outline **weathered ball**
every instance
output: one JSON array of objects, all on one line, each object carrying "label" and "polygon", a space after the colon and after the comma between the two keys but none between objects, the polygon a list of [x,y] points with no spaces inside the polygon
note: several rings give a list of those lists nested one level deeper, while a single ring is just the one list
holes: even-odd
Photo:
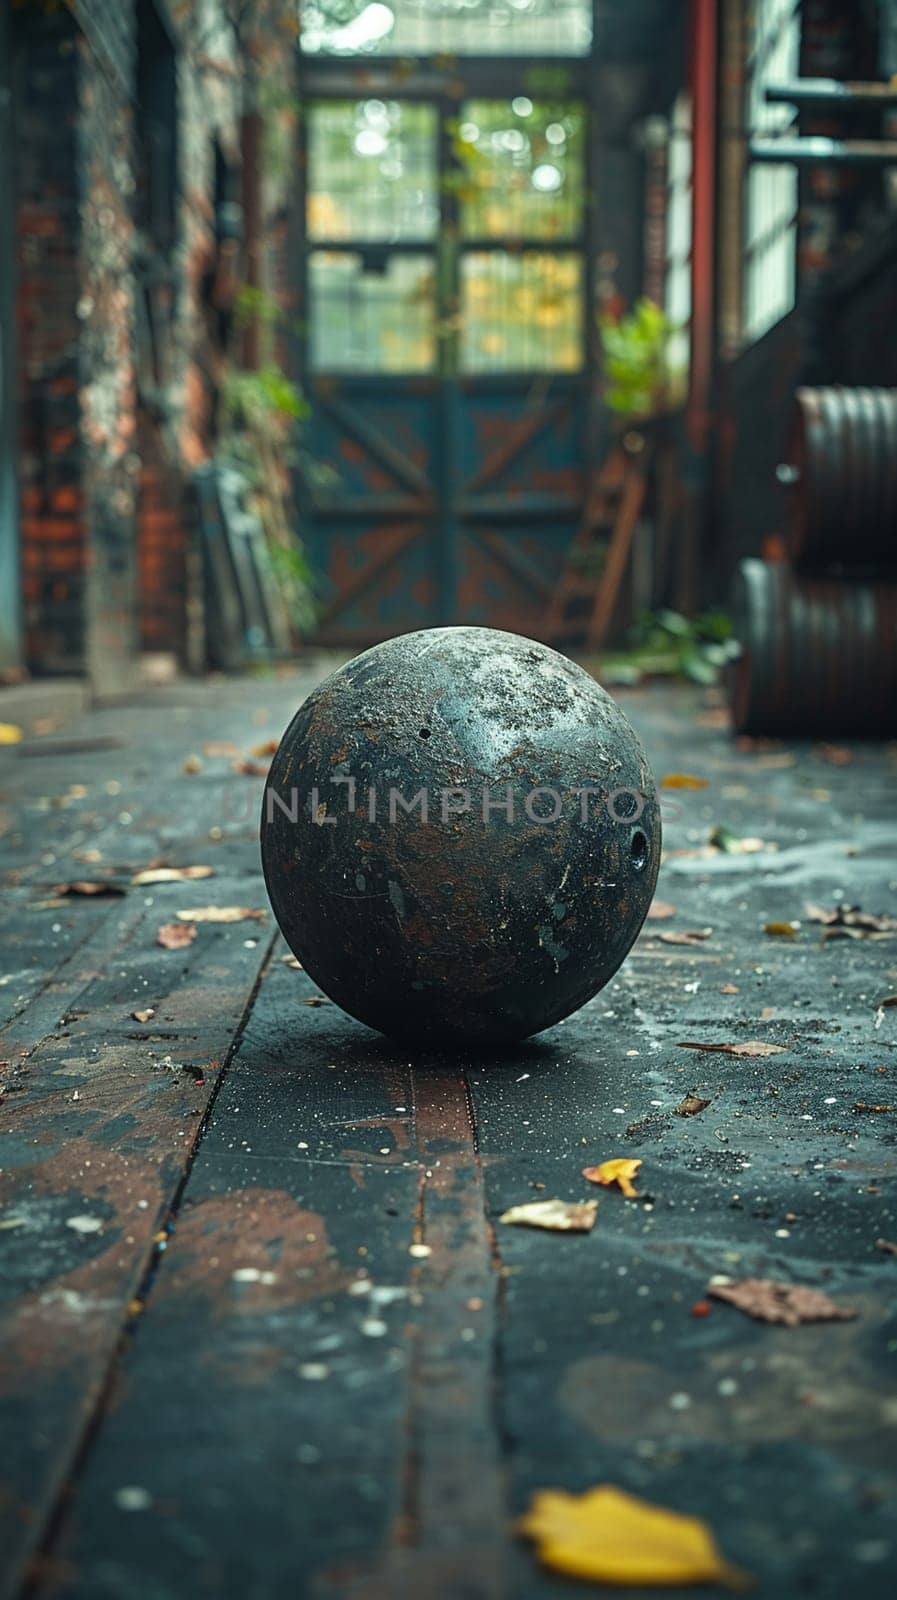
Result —
[{"label": "weathered ball", "polygon": [[538,1032],[572,1013],[606,984],[626,956],[647,914],[659,867],[662,831],[654,784],[643,748],[621,709],[584,670],[551,648],[515,634],[474,627],[449,627],[405,634],[365,651],[322,682],[303,703],[284,735],[266,783],[261,830],[263,868],[276,919],[301,964],[321,990],[359,1021],[388,1034],[431,1046],[512,1041]]}]

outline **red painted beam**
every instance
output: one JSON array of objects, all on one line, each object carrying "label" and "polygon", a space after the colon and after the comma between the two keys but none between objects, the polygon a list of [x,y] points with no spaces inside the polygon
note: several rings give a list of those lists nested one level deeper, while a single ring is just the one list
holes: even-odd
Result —
[{"label": "red painted beam", "polygon": [[689,439],[693,449],[701,455],[706,448],[710,429],[715,355],[716,287],[715,260],[716,234],[718,46],[718,0],[690,0],[689,72],[692,101],[692,138],[693,150],[692,201],[693,213],[691,267],[692,304],[690,378],[688,410]]}]

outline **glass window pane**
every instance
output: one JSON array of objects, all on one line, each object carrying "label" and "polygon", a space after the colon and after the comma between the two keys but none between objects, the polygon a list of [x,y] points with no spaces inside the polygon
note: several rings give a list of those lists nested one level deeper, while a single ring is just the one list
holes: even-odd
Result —
[{"label": "glass window pane", "polygon": [[466,252],[462,262],[461,370],[470,373],[510,371],[575,371],[582,367],[583,289],[582,261],[577,253],[546,254],[535,252],[510,253],[498,250]]},{"label": "glass window pane", "polygon": [[308,182],[307,216],[309,237],[319,240],[376,241],[425,240],[434,237],[438,219],[438,196],[436,170],[436,114],[433,106],[372,99],[312,104],[309,113]]},{"label": "glass window pane", "polygon": [[454,150],[460,169],[457,180],[464,236],[470,238],[568,238],[576,235],[581,224],[584,182],[584,110],[575,103],[535,103],[522,94],[509,101],[468,101],[453,129]]},{"label": "glass window pane", "polygon": [[432,370],[435,362],[434,272],[431,258],[421,255],[392,256],[370,269],[360,254],[316,250],[309,257],[310,314],[309,323],[310,362],[313,370],[394,373],[418,373]]},{"label": "glass window pane", "polygon": [[337,6],[330,0],[301,0],[301,47],[306,53],[414,55],[447,54],[574,56],[587,55],[591,44],[592,0],[388,0],[341,0]]}]

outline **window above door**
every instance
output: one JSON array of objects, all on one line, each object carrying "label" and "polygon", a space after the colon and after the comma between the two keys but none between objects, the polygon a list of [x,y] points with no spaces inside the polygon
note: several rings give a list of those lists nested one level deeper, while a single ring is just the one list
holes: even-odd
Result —
[{"label": "window above door", "polygon": [[587,56],[592,38],[592,0],[388,0],[302,0],[300,7],[301,28],[300,43],[305,54],[422,56],[442,54],[477,55]]}]

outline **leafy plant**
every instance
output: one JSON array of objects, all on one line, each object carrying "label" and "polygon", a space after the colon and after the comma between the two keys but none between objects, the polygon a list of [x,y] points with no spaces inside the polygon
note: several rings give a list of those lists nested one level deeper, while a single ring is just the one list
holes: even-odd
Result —
[{"label": "leafy plant", "polygon": [[222,392],[222,427],[218,453],[237,467],[247,480],[251,503],[262,524],[292,625],[299,631],[306,631],[314,621],[313,575],[292,521],[289,476],[297,455],[297,428],[310,412],[302,393],[273,361],[258,370],[232,368],[225,377]]},{"label": "leafy plant", "polygon": [[668,387],[668,348],[673,326],[663,309],[648,298],[641,298],[631,311],[618,318],[606,314],[598,317],[607,382],[606,399],[611,410],[624,417],[632,419],[653,414],[662,406]]},{"label": "leafy plant", "polygon": [[633,684],[652,676],[680,677],[700,684],[711,685],[717,682],[722,668],[739,654],[740,646],[733,636],[731,619],[722,612],[711,611],[690,620],[677,612],[665,609],[654,613],[644,613],[630,632],[628,649],[607,657],[602,664],[602,676],[608,683]]}]

